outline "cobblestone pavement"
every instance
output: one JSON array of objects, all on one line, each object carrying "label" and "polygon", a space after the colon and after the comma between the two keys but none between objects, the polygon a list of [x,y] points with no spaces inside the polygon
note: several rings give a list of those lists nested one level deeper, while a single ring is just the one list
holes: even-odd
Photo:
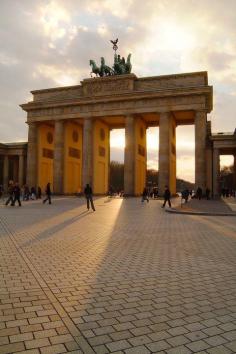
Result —
[{"label": "cobblestone pavement", "polygon": [[159,201],[151,201],[147,204],[141,204],[139,199],[99,199],[95,200],[96,212],[86,212],[84,199],[68,198],[56,198],[51,205],[43,205],[38,201],[24,203],[22,207],[0,207],[0,353],[40,354],[65,353],[109,353],[144,354],[148,353],[171,354],[223,354],[236,353],[236,218],[192,216],[165,213]]}]

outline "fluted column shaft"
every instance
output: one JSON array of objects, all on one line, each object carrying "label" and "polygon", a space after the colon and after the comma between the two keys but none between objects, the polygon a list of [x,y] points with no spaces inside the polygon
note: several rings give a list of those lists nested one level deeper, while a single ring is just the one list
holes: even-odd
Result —
[{"label": "fluted column shaft", "polygon": [[220,156],[219,149],[215,148],[213,151],[213,197],[216,198],[220,196],[220,160]]},{"label": "fluted column shaft", "polygon": [[160,114],[159,127],[159,171],[158,184],[159,194],[163,196],[166,184],[173,195],[176,193],[176,139],[175,132],[176,124],[171,112],[164,112]]},{"label": "fluted column shaft", "polygon": [[7,191],[9,179],[9,159],[7,155],[4,156],[3,169],[3,187],[5,192]]},{"label": "fluted column shaft", "polygon": [[53,171],[53,187],[54,193],[58,194],[62,194],[63,192],[63,187],[64,165],[64,122],[60,120],[56,120],[58,121],[55,121],[54,140],[54,150]]},{"label": "fluted column shaft", "polygon": [[197,111],[195,114],[195,189],[196,191],[198,187],[202,188],[203,192],[205,192],[206,186],[206,132],[207,128],[206,124],[207,120],[207,116],[206,112],[202,111]]},{"label": "fluted column shaft", "polygon": [[38,142],[37,135],[37,126],[34,122],[29,124],[28,137],[27,160],[27,184],[30,188],[32,187],[36,187],[37,183],[37,176],[38,170],[37,161],[38,145],[37,147]]},{"label": "fluted column shaft", "polygon": [[24,174],[24,157],[23,155],[19,155],[19,161],[18,176],[18,181],[21,188],[23,184]]},{"label": "fluted column shaft", "polygon": [[134,117],[131,115],[125,117],[125,148],[124,169],[124,193],[127,197],[128,196],[134,195],[135,171],[134,165],[135,157],[135,138],[134,121]]},{"label": "fluted column shaft", "polygon": [[93,123],[92,119],[86,118],[84,119],[83,132],[83,161],[82,180],[82,184],[83,188],[88,184],[93,187],[92,183],[93,181]]}]

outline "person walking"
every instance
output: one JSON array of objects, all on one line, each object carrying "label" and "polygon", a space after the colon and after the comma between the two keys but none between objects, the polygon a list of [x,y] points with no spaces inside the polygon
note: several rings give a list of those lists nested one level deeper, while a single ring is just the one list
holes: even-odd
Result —
[{"label": "person walking", "polygon": [[37,197],[39,199],[41,199],[42,191],[41,192],[41,188],[42,187],[38,186],[38,190]]},{"label": "person walking", "polygon": [[8,198],[5,204],[7,206],[11,201],[11,206],[14,206],[13,201],[14,203],[14,193],[13,189],[14,185],[13,181],[9,181],[8,190]]},{"label": "person walking", "polygon": [[210,198],[210,190],[207,186],[206,191],[206,199],[209,200]]},{"label": "person walking", "polygon": [[51,202],[51,191],[50,182],[48,182],[45,190],[46,196],[47,197],[43,200],[43,204],[47,203],[45,202],[48,201],[49,201],[49,204],[53,204]]},{"label": "person walking", "polygon": [[166,204],[167,201],[169,206],[171,209],[171,203],[170,199],[171,195],[170,191],[167,185],[165,186],[164,197],[164,202],[162,206],[162,208],[164,208]]},{"label": "person walking", "polygon": [[13,188],[14,199],[13,201],[13,205],[14,207],[17,200],[18,202],[19,207],[21,207],[21,203],[20,198],[21,194],[21,190],[18,182],[16,182]]},{"label": "person walking", "polygon": [[143,203],[145,199],[146,200],[148,204],[149,201],[148,194],[148,192],[147,188],[144,188],[143,190],[141,202]]},{"label": "person walking", "polygon": [[93,201],[92,193],[92,189],[89,184],[86,184],[86,186],[84,190],[85,198],[86,196],[87,206],[87,210],[91,209],[90,208],[90,203],[91,205],[91,207],[94,212],[95,210],[95,209]]},{"label": "person walking", "polygon": [[199,200],[203,199],[202,198],[202,188],[200,187],[198,187],[196,193],[196,198]]}]

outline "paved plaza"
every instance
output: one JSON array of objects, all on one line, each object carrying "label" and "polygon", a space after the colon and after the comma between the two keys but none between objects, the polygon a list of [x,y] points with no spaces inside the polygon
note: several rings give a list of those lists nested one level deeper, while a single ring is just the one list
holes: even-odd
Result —
[{"label": "paved plaza", "polygon": [[139,198],[123,199],[100,198],[95,200],[96,212],[86,211],[84,199],[59,197],[50,205],[44,205],[39,201],[25,202],[22,207],[0,207],[0,353],[37,354],[69,353],[102,354],[108,353],[143,354],[149,353],[170,354],[225,354],[236,353],[236,217],[223,217],[171,214],[161,209],[161,201],[153,200],[142,205]]}]

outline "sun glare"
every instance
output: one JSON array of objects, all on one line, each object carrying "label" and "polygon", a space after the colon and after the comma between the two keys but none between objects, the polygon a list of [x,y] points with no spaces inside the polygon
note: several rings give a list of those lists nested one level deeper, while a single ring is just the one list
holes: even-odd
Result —
[{"label": "sun glare", "polygon": [[220,163],[221,167],[227,167],[233,165],[234,161],[234,159],[233,155],[221,155],[220,158]]},{"label": "sun glare", "polygon": [[65,24],[67,24],[71,21],[69,15],[64,8],[60,7],[53,0],[46,5],[40,8],[40,22],[42,23],[44,34],[52,39],[55,39],[64,37],[66,33]]},{"label": "sun glare", "polygon": [[110,147],[115,148],[119,148],[124,149],[125,145],[125,131],[124,129],[121,129],[117,130],[112,130],[110,134]]},{"label": "sun glare", "polygon": [[161,49],[172,50],[184,50],[189,49],[195,46],[195,39],[192,33],[188,31],[183,27],[177,24],[172,22],[167,21],[165,22],[160,24],[159,29],[160,32],[162,37],[161,45]]}]

